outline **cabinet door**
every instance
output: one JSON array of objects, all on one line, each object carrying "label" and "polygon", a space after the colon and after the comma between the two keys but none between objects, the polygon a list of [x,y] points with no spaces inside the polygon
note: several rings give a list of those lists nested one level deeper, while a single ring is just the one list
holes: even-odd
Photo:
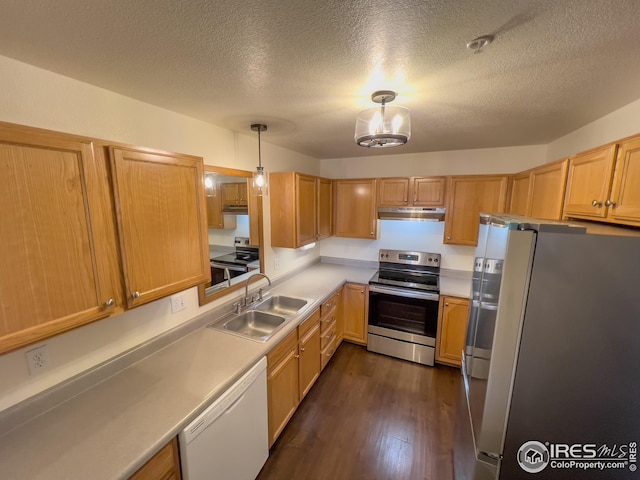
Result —
[{"label": "cabinet door", "polygon": [[122,310],[115,230],[111,205],[106,162],[95,161],[92,143],[61,134],[0,123],[0,173],[3,185],[0,191],[0,241],[5,252],[0,258],[0,290],[2,294],[0,309],[0,354]]},{"label": "cabinet door", "polygon": [[378,205],[383,206],[407,206],[409,203],[409,196],[410,178],[381,178],[378,182]]},{"label": "cabinet door", "polygon": [[531,171],[530,190],[531,190],[528,215],[535,218],[551,220],[560,220],[562,216],[564,198],[567,174],[568,160],[565,160],[536,168]]},{"label": "cabinet door", "polygon": [[319,240],[330,237],[332,234],[332,181],[324,178],[317,178],[317,240]]},{"label": "cabinet door", "polygon": [[608,210],[608,218],[618,222],[632,225],[636,225],[640,224],[640,137],[635,137],[620,144],[615,169],[615,173],[612,191],[611,195],[608,199],[610,203]]},{"label": "cabinet door", "polygon": [[247,181],[243,182],[237,183],[238,187],[238,192],[237,205],[246,206],[248,206],[248,188]]},{"label": "cabinet door", "polygon": [[301,338],[299,344],[299,397],[301,401],[304,398],[319,376],[321,371],[321,343],[319,313],[318,311],[314,316],[304,323],[312,321],[313,326]]},{"label": "cabinet door", "polygon": [[296,248],[316,241],[317,211],[316,178],[311,176],[296,174],[296,219],[297,237]]},{"label": "cabinet door", "polygon": [[181,476],[180,469],[177,437],[174,438],[135,473],[128,480],[180,480]]},{"label": "cabinet door", "polygon": [[508,182],[508,176],[455,176],[449,178],[448,191],[448,199],[445,224],[445,237],[444,244],[477,245],[480,212],[491,213],[500,213],[504,212],[506,201]]},{"label": "cabinet door", "polygon": [[128,306],[136,306],[204,282],[209,278],[209,257],[203,184],[203,163],[201,158],[176,155],[169,156],[120,148],[111,148],[114,177],[114,189],[121,251]]},{"label": "cabinet door", "polygon": [[376,239],[377,235],[376,185],[376,179],[358,179],[356,180],[337,180],[334,184],[335,211],[334,218],[334,236],[342,237]]},{"label": "cabinet door", "polygon": [[437,336],[436,361],[460,367],[461,363],[461,352],[465,345],[466,333],[469,309],[469,303],[468,299],[452,297],[441,297],[440,302],[440,315]]},{"label": "cabinet door", "polygon": [[206,197],[206,202],[207,224],[208,228],[219,229],[232,229],[236,228],[236,221],[235,216],[225,216],[222,212],[222,204],[221,191],[220,187],[215,186],[216,191],[216,195]]},{"label": "cabinet door", "polygon": [[367,341],[367,285],[348,283],[343,286],[343,294],[342,298],[343,304],[343,338],[352,342],[366,345]]},{"label": "cabinet door", "polygon": [[567,189],[564,205],[564,215],[591,218],[604,218],[606,214],[605,202],[609,197],[617,146],[613,144],[591,151],[576,155],[570,158],[566,189]]},{"label": "cabinet door", "polygon": [[299,403],[298,351],[297,330],[294,330],[267,355],[268,369],[267,375],[268,407],[269,447],[274,443],[294,413]]},{"label": "cabinet door", "polygon": [[413,178],[413,197],[412,201],[414,206],[435,207],[445,206],[446,177],[425,177],[423,178]]},{"label": "cabinet door", "polygon": [[530,171],[522,172],[513,176],[511,182],[511,195],[509,205],[509,213],[520,215],[528,215],[529,196],[530,176]]},{"label": "cabinet door", "polygon": [[249,227],[250,235],[249,233],[250,241],[250,245],[257,246],[261,245],[262,231],[262,226],[260,220],[262,213],[262,196],[250,195],[248,199]]}]

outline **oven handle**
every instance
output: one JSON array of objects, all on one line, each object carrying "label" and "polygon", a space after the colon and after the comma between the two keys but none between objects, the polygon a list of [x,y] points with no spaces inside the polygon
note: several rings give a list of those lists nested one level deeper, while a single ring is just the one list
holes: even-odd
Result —
[{"label": "oven handle", "polygon": [[431,300],[438,301],[439,299],[439,294],[431,293],[416,292],[412,291],[396,289],[371,285],[369,287],[369,291],[372,292],[391,295],[402,297],[410,298]]},{"label": "oven handle", "polygon": [[231,265],[214,262],[210,262],[211,267],[223,269],[227,269],[231,271],[243,272],[247,272],[248,271],[247,267],[241,266],[231,266]]}]

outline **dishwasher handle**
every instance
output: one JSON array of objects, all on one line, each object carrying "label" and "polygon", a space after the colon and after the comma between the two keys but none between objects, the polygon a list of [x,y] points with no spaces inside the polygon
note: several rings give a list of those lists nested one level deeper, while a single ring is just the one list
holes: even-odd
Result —
[{"label": "dishwasher handle", "polygon": [[244,395],[247,390],[266,369],[266,357],[262,357],[257,363],[219,397],[212,402],[203,412],[185,427],[181,434],[181,438],[188,444],[190,443],[218,418],[235,407]]}]

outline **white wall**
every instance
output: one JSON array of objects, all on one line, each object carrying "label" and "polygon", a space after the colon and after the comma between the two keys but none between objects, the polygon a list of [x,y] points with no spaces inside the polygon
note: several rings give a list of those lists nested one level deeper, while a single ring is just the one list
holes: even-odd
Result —
[{"label": "white wall", "polygon": [[557,160],[622,138],[640,133],[640,99],[639,99],[593,122],[550,143],[547,152],[547,162]]},{"label": "white wall", "polygon": [[[0,56],[0,77],[2,81],[0,92],[0,120],[4,121],[204,157],[205,164],[252,170],[257,166],[257,137],[247,125],[247,133],[240,134],[40,69]],[[162,299],[117,316],[96,322],[46,340],[53,368],[36,377],[29,376],[24,353],[33,346],[0,356],[0,411],[5,409],[43,390],[169,330],[220,304],[222,300],[201,308],[198,304],[197,290],[193,288],[185,291],[187,308],[175,315],[170,314],[169,299]],[[295,170],[312,174],[319,174],[318,160],[269,144],[267,133],[263,138],[263,163],[267,171]],[[270,236],[265,231],[265,262],[267,274],[271,274],[274,254],[269,245]],[[285,255],[277,275],[282,275],[302,262],[291,253],[292,259]],[[269,201],[265,197],[264,210],[268,223]],[[312,251],[303,257],[308,261],[319,254]]]}]

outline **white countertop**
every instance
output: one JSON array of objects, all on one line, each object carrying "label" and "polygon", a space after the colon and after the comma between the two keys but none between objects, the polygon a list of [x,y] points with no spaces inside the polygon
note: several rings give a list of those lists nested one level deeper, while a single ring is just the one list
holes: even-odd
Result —
[{"label": "white countertop", "polygon": [[[0,437],[0,476],[3,480],[112,479],[129,477],[214,399],[303,320],[305,314],[290,323],[265,344],[204,327],[198,329],[18,428]],[[274,287],[273,292],[312,299],[315,303],[306,311],[307,315],[345,281],[367,284],[376,269],[319,263]]]}]

